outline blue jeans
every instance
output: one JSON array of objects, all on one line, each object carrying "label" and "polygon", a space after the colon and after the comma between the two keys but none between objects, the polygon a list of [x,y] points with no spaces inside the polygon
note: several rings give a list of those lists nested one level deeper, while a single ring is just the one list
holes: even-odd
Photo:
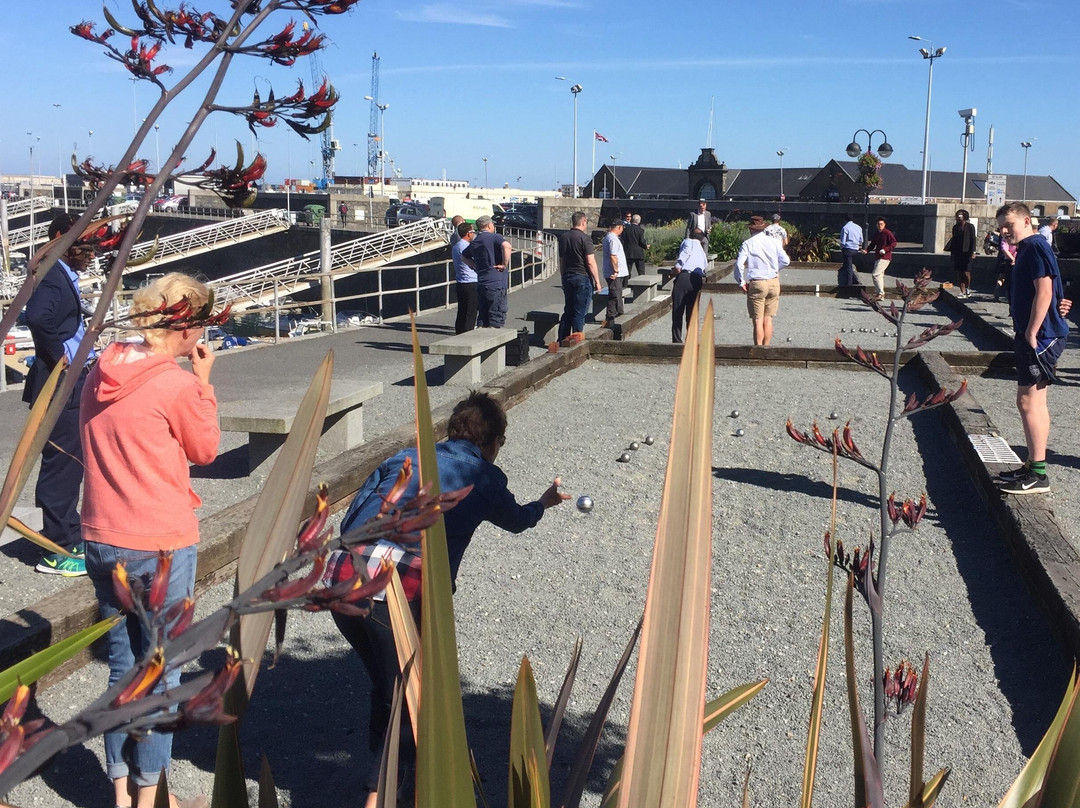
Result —
[{"label": "blue jeans", "polygon": [[586,275],[564,273],[561,277],[565,305],[558,332],[558,340],[563,340],[573,332],[582,332],[584,328],[584,321],[590,305],[594,288],[591,278]]},{"label": "blue jeans", "polygon": [[[172,732],[153,731],[140,741],[121,731],[112,731],[104,734],[108,778],[114,780],[128,775],[138,787],[157,785],[161,769],[168,771],[171,759]],[[85,558],[88,576],[93,583],[102,618],[110,617],[120,611],[113,589],[112,572],[118,562],[124,562],[130,578],[142,578],[148,592],[157,567],[158,552],[133,550],[94,542],[85,542]],[[122,678],[149,650],[150,639],[134,614],[126,618],[107,633],[110,687]],[[172,551],[173,558],[163,612],[175,603],[192,595],[197,561],[197,544]],[[169,669],[152,691],[158,693],[177,687],[180,681],[180,668]]]}]

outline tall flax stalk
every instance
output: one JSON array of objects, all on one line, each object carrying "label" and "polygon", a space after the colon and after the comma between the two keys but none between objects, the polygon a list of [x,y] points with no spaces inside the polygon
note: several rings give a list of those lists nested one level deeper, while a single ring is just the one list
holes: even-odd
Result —
[{"label": "tall flax stalk", "polygon": [[710,303],[699,335],[696,327],[690,328],[680,367],[676,388],[671,445],[648,589],[618,808],[691,808],[696,805],[702,742],[708,644],[712,519],[712,427],[715,363],[713,316]]}]

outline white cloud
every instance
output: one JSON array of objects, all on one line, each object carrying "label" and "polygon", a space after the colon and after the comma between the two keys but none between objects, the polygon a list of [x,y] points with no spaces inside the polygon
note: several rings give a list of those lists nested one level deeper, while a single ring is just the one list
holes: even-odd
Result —
[{"label": "white cloud", "polygon": [[458,24],[488,27],[507,28],[512,27],[511,23],[504,18],[493,14],[474,14],[458,6],[446,3],[435,3],[421,6],[413,10],[395,12],[398,19],[411,22],[449,24]]}]

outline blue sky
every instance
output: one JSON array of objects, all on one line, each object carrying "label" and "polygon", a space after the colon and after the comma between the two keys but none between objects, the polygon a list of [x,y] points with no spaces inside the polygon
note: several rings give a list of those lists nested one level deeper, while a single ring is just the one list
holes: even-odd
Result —
[{"label": "blue sky", "polygon": [[[621,165],[686,166],[706,144],[710,104],[716,107],[712,143],[719,158],[738,168],[779,166],[776,150],[785,149],[784,166],[818,166],[840,157],[856,128],[883,129],[895,150],[892,161],[920,168],[928,70],[909,34],[931,39],[948,53],[935,62],[930,149],[933,170],[961,170],[961,107],[979,109],[970,170],[985,171],[988,128],[994,124],[994,171],[1022,173],[1024,156],[1020,141],[1032,139],[1027,172],[1054,175],[1074,196],[1080,195],[1080,161],[1075,144],[1080,114],[1068,77],[1077,74],[1077,4],[995,0],[974,4],[949,0],[834,0],[751,4],[701,0],[691,5],[630,0],[617,4],[585,0],[511,0],[483,5],[417,0],[363,0],[346,16],[318,18],[331,41],[320,60],[342,97],[335,121],[339,174],[365,171],[372,51],[381,55],[380,100],[390,105],[385,114],[385,147],[405,175],[484,181],[484,156],[491,183],[546,189],[571,180],[573,111],[570,83],[583,84],[578,110],[579,182],[589,179],[594,128],[610,140],[596,145],[597,166],[614,154]],[[0,133],[0,173],[26,173],[31,142],[35,145],[35,170],[54,174],[75,143],[81,157],[91,148],[98,160],[114,163],[157,94],[152,86],[128,82],[124,69],[104,56],[98,47],[68,34],[69,24],[102,18],[98,0],[5,0],[0,44],[8,68]],[[239,58],[218,100],[228,105],[247,102],[255,88],[290,94],[299,78],[312,83],[308,63],[287,68]],[[309,175],[318,150],[283,126],[263,132],[258,145],[270,162],[269,178]],[[213,115],[196,140],[189,162],[201,162],[211,144],[230,156],[237,138],[249,149],[252,137],[242,120]],[[194,85],[161,119],[160,148],[163,156],[184,126],[206,83]],[[196,61],[194,53],[175,46],[159,58],[182,72]],[[132,18],[128,0],[105,0],[123,21]],[[226,12],[226,0],[198,0],[195,7]],[[157,150],[152,132],[140,153],[154,162]],[[268,23],[267,35],[285,25],[287,14]]]}]

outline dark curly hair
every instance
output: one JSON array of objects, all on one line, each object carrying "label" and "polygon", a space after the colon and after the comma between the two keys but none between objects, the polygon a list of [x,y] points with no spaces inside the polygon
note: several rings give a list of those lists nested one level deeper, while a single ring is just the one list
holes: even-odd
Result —
[{"label": "dark curly hair", "polygon": [[505,436],[507,421],[505,412],[501,404],[487,393],[474,392],[455,406],[447,427],[449,440],[466,440],[481,448],[492,446]]}]

